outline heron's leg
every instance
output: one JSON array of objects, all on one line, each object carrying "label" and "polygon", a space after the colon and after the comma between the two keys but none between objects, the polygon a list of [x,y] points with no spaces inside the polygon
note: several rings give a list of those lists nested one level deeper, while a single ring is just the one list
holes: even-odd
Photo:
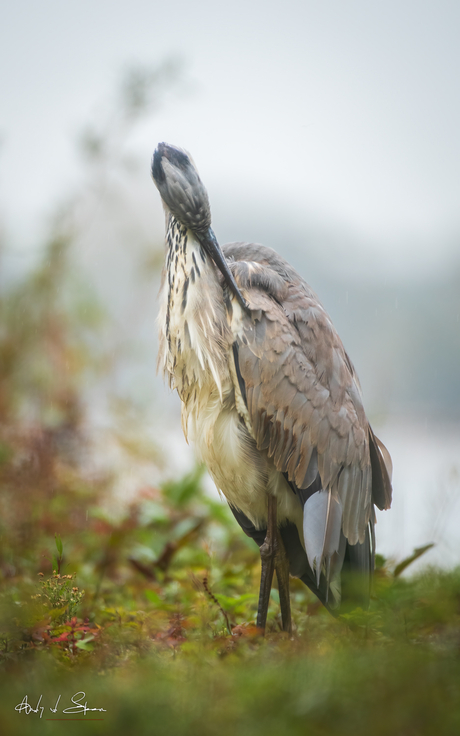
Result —
[{"label": "heron's leg", "polygon": [[287,631],[290,635],[292,631],[290,601],[289,578],[289,564],[281,534],[277,528],[277,538],[275,562],[275,566],[278,584],[283,631]]},{"label": "heron's leg", "polygon": [[275,567],[275,558],[277,547],[277,501],[274,496],[268,495],[268,510],[267,531],[265,539],[260,548],[261,564],[261,578],[257,618],[257,626],[265,630],[271,586]]}]

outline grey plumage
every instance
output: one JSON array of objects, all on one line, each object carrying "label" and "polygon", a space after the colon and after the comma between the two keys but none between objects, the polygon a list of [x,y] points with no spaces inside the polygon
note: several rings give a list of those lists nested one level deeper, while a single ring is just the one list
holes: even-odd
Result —
[{"label": "grey plumage", "polygon": [[[268,248],[246,244],[231,244],[223,249],[236,280],[257,315],[244,329],[245,340],[237,340],[241,374],[246,387],[249,412],[256,428],[260,428],[257,416],[264,415],[263,430],[256,433],[258,449],[268,446],[268,456],[273,457],[276,467],[302,490],[314,481],[317,467],[324,488],[329,489],[341,499],[343,507],[343,531],[351,544],[363,542],[373,500],[380,508],[388,508],[391,501],[391,484],[379,446],[365,416],[359,385],[353,366],[328,316],[316,295],[289,264]],[[374,483],[379,482],[377,498],[372,499],[371,444],[375,458]]]},{"label": "grey plumage", "polygon": [[[267,498],[275,497],[279,545],[286,549],[289,567],[331,608],[340,602],[340,568],[362,572],[367,595],[373,563],[374,504],[387,509],[391,502],[391,463],[387,450],[373,433],[365,415],[356,372],[327,314],[315,293],[288,263],[270,248],[248,243],[232,243],[220,249],[212,231],[208,195],[187,153],[161,143],[154,155],[152,173],[168,213],[167,236],[168,255],[163,279],[159,363],[182,398],[184,432],[193,438],[219,489],[223,492],[243,529],[261,546],[270,525]],[[283,574],[280,558],[275,562],[278,578]]]},{"label": "grey plumage", "polygon": [[181,224],[197,233],[206,232],[211,224],[211,216],[208,195],[195,168],[190,166],[190,159],[187,153],[178,148],[169,146],[165,144],[159,144],[158,149],[159,155],[152,163],[152,173],[163,201],[171,213]]}]

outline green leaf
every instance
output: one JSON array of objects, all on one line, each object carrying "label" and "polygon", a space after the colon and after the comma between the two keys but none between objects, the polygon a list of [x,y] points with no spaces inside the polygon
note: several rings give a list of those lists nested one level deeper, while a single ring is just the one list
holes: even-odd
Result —
[{"label": "green leaf", "polygon": [[60,558],[61,557],[62,558],[63,551],[63,547],[61,538],[59,534],[55,533],[55,539],[56,547]]},{"label": "green leaf", "polygon": [[147,500],[140,505],[139,522],[140,526],[146,526],[153,523],[165,523],[169,521],[169,514],[164,505],[156,501]]},{"label": "green leaf", "polygon": [[58,619],[66,614],[68,606],[66,604],[66,606],[58,608],[54,608],[49,611],[49,616],[51,619],[53,621]]},{"label": "green leaf", "polygon": [[394,577],[398,577],[407,567],[433,547],[434,547],[434,543],[430,543],[420,548],[415,548],[413,554],[406,558],[396,566],[393,573]]},{"label": "green leaf", "polygon": [[148,589],[147,588],[144,592],[146,598],[152,603],[157,606],[164,606],[164,601],[155,591]]},{"label": "green leaf", "polygon": [[376,553],[375,556],[375,570],[379,570],[383,569],[386,565],[387,564],[387,560],[383,555]]},{"label": "green leaf", "polygon": [[95,641],[94,640],[94,636],[93,635],[89,635],[84,639],[80,640],[76,642],[76,647],[83,650],[88,651],[93,651],[94,646],[91,642]]},{"label": "green leaf", "polygon": [[205,470],[204,465],[198,465],[193,470],[178,481],[165,483],[162,487],[165,497],[176,505],[181,506],[190,502],[193,497],[200,495],[200,482]]}]

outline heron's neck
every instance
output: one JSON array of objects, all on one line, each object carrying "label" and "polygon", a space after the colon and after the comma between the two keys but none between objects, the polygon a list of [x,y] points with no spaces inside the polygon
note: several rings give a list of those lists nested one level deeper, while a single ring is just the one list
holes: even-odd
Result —
[{"label": "heron's neck", "polygon": [[169,377],[170,383],[177,388],[182,398],[193,385],[202,385],[211,375],[220,393],[223,373],[227,371],[225,345],[229,340],[226,313],[222,290],[215,265],[193,233],[171,216],[168,223],[166,238],[167,252],[163,283],[160,319],[160,342],[159,365]]},{"label": "heron's neck", "polygon": [[203,271],[209,270],[208,257],[202,245],[198,242],[193,233],[172,216],[170,216],[166,236],[167,253],[166,262],[166,268],[169,288],[168,303],[170,311],[176,306],[179,299],[182,312],[186,309],[188,297],[188,289],[201,279]]}]

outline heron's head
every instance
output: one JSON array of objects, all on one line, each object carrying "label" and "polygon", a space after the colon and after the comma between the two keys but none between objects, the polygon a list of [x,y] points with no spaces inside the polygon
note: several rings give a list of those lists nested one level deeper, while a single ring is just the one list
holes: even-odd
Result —
[{"label": "heron's head", "polygon": [[195,166],[189,154],[183,150],[163,142],[159,144],[153,155],[152,164],[152,176],[165,206],[173,216],[189,229],[199,235],[208,231],[211,224],[211,217],[209,201],[206,189],[202,183]]},{"label": "heron's head", "polygon": [[202,183],[192,159],[188,153],[181,149],[165,143],[160,143],[154,153],[152,163],[152,176],[166,208],[180,223],[193,232],[198,240],[205,249],[223,275],[226,283],[244,309],[248,311],[248,306],[237,285],[213,232],[211,228],[211,217],[209,201],[206,189]]}]

